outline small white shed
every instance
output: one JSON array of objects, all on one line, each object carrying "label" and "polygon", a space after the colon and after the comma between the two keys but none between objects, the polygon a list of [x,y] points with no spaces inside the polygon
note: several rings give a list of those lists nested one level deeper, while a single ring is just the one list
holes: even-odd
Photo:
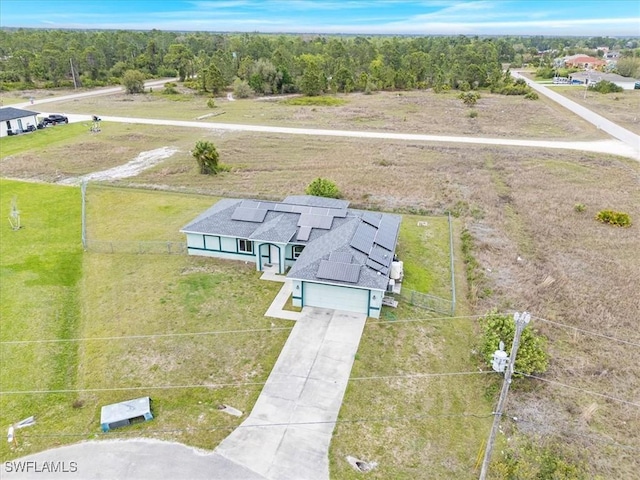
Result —
[{"label": "small white shed", "polygon": [[144,422],[153,419],[151,408],[151,401],[150,397],[143,397],[108,405],[102,407],[101,412],[101,426],[103,433],[112,429]]}]

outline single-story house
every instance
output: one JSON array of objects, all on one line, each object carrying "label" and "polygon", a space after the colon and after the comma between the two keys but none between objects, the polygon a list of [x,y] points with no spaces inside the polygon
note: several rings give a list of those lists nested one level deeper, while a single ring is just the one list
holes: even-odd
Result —
[{"label": "single-story house", "polygon": [[186,234],[188,254],[255,262],[257,270],[263,270],[267,267],[274,268],[283,275],[290,266],[287,276],[292,282],[294,307],[313,306],[364,313],[368,316],[378,318],[385,292],[402,276],[402,263],[394,260],[401,218],[397,215],[350,209],[348,201],[303,195],[288,197],[281,202],[238,199],[222,199],[180,230]]},{"label": "single-story house", "polygon": [[38,123],[37,118],[38,112],[29,111],[11,107],[0,108],[0,137],[3,137],[24,132],[30,125],[36,127]]}]

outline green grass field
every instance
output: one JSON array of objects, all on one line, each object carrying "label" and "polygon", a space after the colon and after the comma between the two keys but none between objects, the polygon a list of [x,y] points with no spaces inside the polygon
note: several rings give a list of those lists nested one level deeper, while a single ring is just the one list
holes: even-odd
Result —
[{"label": "green grass field", "polygon": [[[175,440],[211,449],[241,420],[220,413],[216,407],[223,402],[247,412],[252,407],[289,332],[290,323],[267,319],[263,315],[281,285],[260,280],[254,266],[185,256],[83,253],[80,240],[80,190],[76,188],[4,181],[0,184],[2,213],[6,219],[12,198],[16,197],[24,228],[14,232],[7,221],[1,224],[1,323],[0,424],[8,425],[35,414],[37,425],[17,432],[18,447],[12,450],[5,441],[0,446],[0,459],[5,460],[82,439],[142,436]],[[89,188],[87,207],[90,232],[117,240],[136,238],[134,231],[149,231],[159,239],[176,239],[177,229],[213,203],[214,199],[197,196]],[[148,395],[154,399],[155,421],[104,435],[99,430],[99,413],[101,405]],[[24,343],[5,343],[18,341],[79,339],[83,341]],[[250,329],[260,332],[223,334],[210,332]],[[18,391],[63,392],[22,394]],[[226,387],[198,387],[223,383]],[[113,338],[133,336],[152,335],[144,338]],[[286,329],[271,329],[272,322]]]}]

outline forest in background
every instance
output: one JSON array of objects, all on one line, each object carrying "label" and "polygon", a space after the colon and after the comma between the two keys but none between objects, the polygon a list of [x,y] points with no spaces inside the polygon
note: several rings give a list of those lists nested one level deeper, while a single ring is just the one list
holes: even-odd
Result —
[{"label": "forest in background", "polygon": [[145,78],[178,77],[203,93],[215,94],[233,85],[244,92],[264,95],[300,92],[309,95],[338,92],[417,89],[431,88],[435,90],[491,88],[495,92],[504,88],[503,66],[549,68],[556,57],[578,53],[602,55],[601,47],[618,50],[626,61],[640,62],[638,39],[603,37],[553,37],[379,36],[355,36],[241,33],[169,32],[165,31],[2,29],[0,33],[0,90],[83,86],[91,87],[121,84],[127,72],[138,72]]}]

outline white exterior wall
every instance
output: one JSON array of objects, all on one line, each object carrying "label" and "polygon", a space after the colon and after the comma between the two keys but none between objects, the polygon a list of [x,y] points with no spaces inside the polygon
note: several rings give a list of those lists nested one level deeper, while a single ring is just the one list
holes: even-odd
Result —
[{"label": "white exterior wall", "polygon": [[187,242],[188,254],[193,255],[206,256],[226,259],[237,260],[256,263],[256,245],[254,241],[254,252],[251,254],[238,251],[238,239],[234,237],[227,237],[215,236],[191,233],[187,233]]},{"label": "white exterior wall", "polygon": [[28,125],[32,125],[37,127],[37,120],[36,115],[32,115],[19,119],[15,119],[8,121],[0,121],[0,137],[8,136],[8,132],[9,128],[7,124],[8,122],[13,133],[21,133],[21,130],[26,130]]}]

